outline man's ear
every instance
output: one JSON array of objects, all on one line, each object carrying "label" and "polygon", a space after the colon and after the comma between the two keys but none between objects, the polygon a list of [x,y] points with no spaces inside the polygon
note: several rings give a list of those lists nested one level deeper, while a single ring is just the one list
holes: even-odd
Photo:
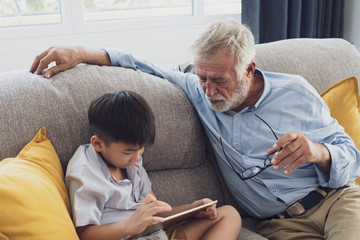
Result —
[{"label": "man's ear", "polygon": [[246,75],[248,78],[252,77],[255,71],[256,68],[256,64],[253,60],[248,66],[246,73]]},{"label": "man's ear", "polygon": [[102,152],[104,148],[105,144],[103,140],[98,136],[96,134],[92,136],[90,140],[91,143],[97,152]]}]

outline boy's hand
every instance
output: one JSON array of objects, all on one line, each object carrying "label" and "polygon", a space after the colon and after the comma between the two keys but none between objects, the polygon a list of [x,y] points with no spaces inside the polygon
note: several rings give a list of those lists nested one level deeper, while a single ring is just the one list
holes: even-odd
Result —
[{"label": "boy's hand", "polygon": [[157,200],[152,194],[148,194],[143,201],[129,220],[129,228],[131,228],[131,232],[133,232],[133,234],[137,234],[142,232],[143,231],[150,225],[156,222],[163,222],[164,218],[155,215],[159,213],[160,212],[165,212],[170,211],[172,210],[171,206],[166,203],[162,201]]},{"label": "boy's hand", "polygon": [[[204,210],[195,215],[194,218],[201,218],[214,219],[217,217],[217,213],[216,204],[211,205],[213,206],[208,207]],[[212,202],[212,200],[208,198],[203,198],[205,199],[198,200],[192,203],[192,207],[196,207]]]}]

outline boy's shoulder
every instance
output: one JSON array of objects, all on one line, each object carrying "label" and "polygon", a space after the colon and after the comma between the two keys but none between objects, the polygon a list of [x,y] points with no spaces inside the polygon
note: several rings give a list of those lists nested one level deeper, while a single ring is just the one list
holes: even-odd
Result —
[{"label": "boy's shoulder", "polygon": [[92,146],[91,144],[85,144],[79,146],[69,161],[67,168],[67,174],[70,172],[80,168],[86,167],[90,167],[96,164],[97,158],[97,154],[95,150]]}]

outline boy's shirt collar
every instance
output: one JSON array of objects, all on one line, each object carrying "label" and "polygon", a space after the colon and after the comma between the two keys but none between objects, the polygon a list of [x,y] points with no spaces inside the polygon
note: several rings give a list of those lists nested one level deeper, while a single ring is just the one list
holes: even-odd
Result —
[{"label": "boy's shirt collar", "polygon": [[101,170],[107,180],[115,184],[119,184],[129,182],[129,181],[134,182],[135,177],[137,172],[142,165],[143,160],[141,156],[140,160],[127,168],[126,169],[128,177],[128,179],[119,180],[113,179],[109,169],[105,162],[103,158],[95,149],[92,144],[88,144],[87,154],[89,154],[92,159],[97,159],[100,165]]}]

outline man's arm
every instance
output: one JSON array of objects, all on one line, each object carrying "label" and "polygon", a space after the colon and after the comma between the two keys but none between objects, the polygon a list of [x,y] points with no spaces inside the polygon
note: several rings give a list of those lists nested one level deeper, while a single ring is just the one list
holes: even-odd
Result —
[{"label": "man's arm", "polygon": [[72,68],[81,63],[85,63],[97,65],[111,65],[110,59],[106,51],[102,50],[94,49],[88,49],[78,46],[74,47],[52,47],[43,52],[35,58],[29,71],[36,74],[41,74],[48,67],[50,63],[55,62],[57,66],[54,66],[48,69],[45,74],[45,78],[49,78],[54,75],[62,71]]}]

